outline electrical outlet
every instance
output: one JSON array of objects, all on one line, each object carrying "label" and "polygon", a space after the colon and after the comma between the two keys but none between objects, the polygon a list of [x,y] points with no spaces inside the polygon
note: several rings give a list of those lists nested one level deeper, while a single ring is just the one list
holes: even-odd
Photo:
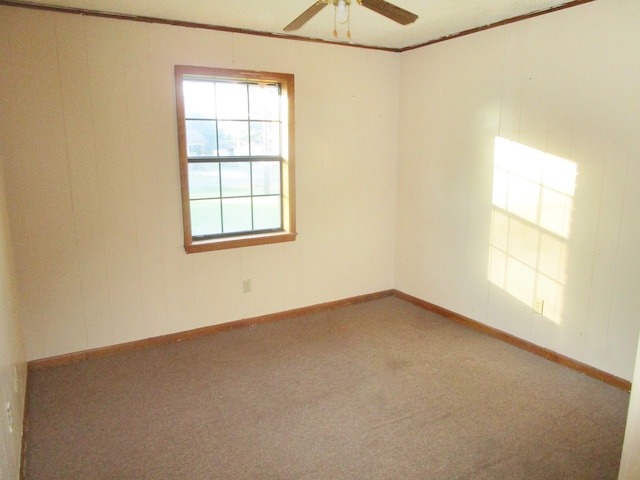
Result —
[{"label": "electrical outlet", "polygon": [[251,293],[252,291],[252,284],[251,279],[246,279],[244,280],[243,281],[243,293]]},{"label": "electrical outlet", "polygon": [[13,415],[12,411],[11,404],[10,402],[7,402],[5,406],[6,414],[7,414],[9,433],[13,433],[14,426],[13,423]]},{"label": "electrical outlet", "polygon": [[543,314],[544,300],[540,298],[535,298],[534,301],[533,308],[534,312],[541,315]]}]

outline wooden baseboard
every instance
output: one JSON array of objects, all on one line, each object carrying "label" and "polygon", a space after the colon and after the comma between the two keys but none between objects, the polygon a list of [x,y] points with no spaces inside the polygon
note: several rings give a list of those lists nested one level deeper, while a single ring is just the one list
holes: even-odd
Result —
[{"label": "wooden baseboard", "polygon": [[186,340],[204,336],[214,335],[219,333],[264,323],[268,323],[309,314],[367,302],[394,295],[394,290],[386,290],[380,292],[372,293],[285,311],[276,313],[259,316],[196,329],[109,346],[29,361],[28,366],[29,371],[58,366],[68,365],[86,360],[125,352],[138,350],[167,344],[176,343]]},{"label": "wooden baseboard", "polygon": [[211,326],[110,346],[41,359],[28,362],[29,371],[45,368],[70,364],[86,360],[119,353],[179,342],[199,337],[213,335],[232,330],[324,311],[393,296],[440,315],[446,318],[522,349],[626,391],[631,391],[631,382],[585,364],[507,333],[397,290],[387,290],[373,293],[256,317],[239,320]]},{"label": "wooden baseboard", "polygon": [[420,307],[438,314],[453,321],[510,344],[524,350],[569,368],[597,379],[620,389],[627,391],[631,391],[631,382],[575,360],[507,333],[446,309],[397,290],[393,290],[394,296]]}]

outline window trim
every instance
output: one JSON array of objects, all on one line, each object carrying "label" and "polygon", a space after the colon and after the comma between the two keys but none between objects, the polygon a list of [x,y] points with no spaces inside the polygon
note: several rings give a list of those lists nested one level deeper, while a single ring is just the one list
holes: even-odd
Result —
[{"label": "window trim", "polygon": [[[181,65],[176,65],[174,69],[176,98],[178,140],[182,204],[184,246],[186,253],[191,253],[293,241],[296,239],[295,205],[294,118],[295,109],[294,102],[294,74],[289,74]],[[282,142],[281,163],[282,172],[281,177],[282,212],[283,231],[260,233],[246,233],[218,238],[194,241],[191,232],[191,219],[188,174],[188,161],[183,89],[183,77],[195,77],[199,76],[219,80],[271,82],[279,84],[281,89],[282,113],[282,132],[285,137]]]}]

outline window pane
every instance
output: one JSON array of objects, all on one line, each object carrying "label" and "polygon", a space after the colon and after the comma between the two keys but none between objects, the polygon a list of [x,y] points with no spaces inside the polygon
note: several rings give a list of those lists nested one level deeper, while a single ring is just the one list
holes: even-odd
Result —
[{"label": "window pane", "polygon": [[224,224],[223,229],[225,233],[248,231],[252,230],[251,207],[251,198],[234,198],[230,199],[223,199],[222,203]]},{"label": "window pane", "polygon": [[189,158],[203,156],[217,156],[216,122],[207,120],[186,120],[187,147],[187,155]]},{"label": "window pane", "polygon": [[191,218],[191,226],[192,236],[197,237],[195,236],[213,235],[222,233],[220,207],[220,200],[193,200],[190,202]]},{"label": "window pane", "polygon": [[282,227],[281,212],[281,195],[276,196],[260,197],[253,197],[254,213],[254,229],[258,230],[269,229],[277,229]]},{"label": "window pane", "polygon": [[280,108],[279,87],[275,85],[249,85],[250,118],[256,120],[280,120]]},{"label": "window pane", "polygon": [[263,161],[261,162],[253,162],[252,167],[253,194],[256,195],[280,194],[280,181],[281,177],[280,170],[280,161]]},{"label": "window pane", "polygon": [[218,121],[219,135],[219,156],[249,156],[249,141],[248,122],[240,121]]},{"label": "window pane", "polygon": [[217,88],[217,118],[225,120],[248,120],[248,93],[246,84],[237,84],[220,82],[216,84]]},{"label": "window pane", "polygon": [[215,86],[213,82],[192,80],[183,80],[183,89],[185,112],[185,118],[205,118],[212,119],[216,117]]},{"label": "window pane", "polygon": [[276,122],[251,122],[250,126],[251,130],[251,155],[280,155],[280,124]]},{"label": "window pane", "polygon": [[180,175],[184,217],[184,246],[187,253],[229,248],[241,245],[250,245],[294,240],[296,227],[294,198],[293,151],[290,159],[282,157],[293,138],[293,118],[288,119],[287,112],[294,109],[294,75],[195,66],[175,65]]},{"label": "window pane", "polygon": [[220,196],[220,186],[219,163],[192,163],[188,165],[189,175],[189,185],[190,199],[215,198]]},{"label": "window pane", "polygon": [[227,162],[221,164],[221,175],[222,197],[243,196],[247,196],[251,195],[251,181],[250,162]]}]

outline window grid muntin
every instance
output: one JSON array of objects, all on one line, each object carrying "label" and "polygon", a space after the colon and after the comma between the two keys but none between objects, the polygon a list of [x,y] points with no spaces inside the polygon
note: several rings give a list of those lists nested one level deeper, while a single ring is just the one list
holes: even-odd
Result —
[{"label": "window grid muntin", "polygon": [[[282,105],[278,105],[278,119],[252,119],[251,114],[251,96],[248,89],[252,85],[261,85],[267,87],[277,87],[278,97],[282,96],[282,87],[279,83],[269,82],[262,83],[254,81],[247,81],[206,78],[195,76],[185,75],[183,78],[183,83],[190,82],[205,82],[212,83],[214,87],[216,118],[203,116],[193,117],[187,116],[185,111],[185,123],[191,121],[212,121],[215,123],[216,137],[216,148],[217,154],[212,158],[221,158],[254,157],[251,153],[251,123],[278,124],[278,148],[279,154],[273,156],[282,157]],[[241,84],[245,86],[247,105],[246,119],[224,118],[218,116],[219,103],[217,99],[217,88],[218,84]],[[241,122],[247,124],[248,145],[249,155],[220,155],[220,133],[219,122]],[[203,158],[201,157],[194,157],[189,155],[189,145],[187,140],[187,157],[190,162],[194,158]]]},{"label": "window grid muntin", "polygon": [[[242,162],[237,162],[237,157],[229,157],[221,159],[212,158],[207,161],[200,158],[195,163],[209,163],[218,165],[218,173],[217,177],[218,185],[218,196],[195,197],[191,196],[191,188],[189,202],[195,202],[215,200],[219,201],[221,233],[202,235],[192,235],[194,241],[197,241],[241,235],[265,233],[283,231],[284,227],[282,188],[282,162],[280,157],[267,157],[261,158],[253,157],[243,157]],[[250,170],[249,178],[250,190],[250,195],[224,195],[222,186],[223,178],[221,169],[223,163],[244,163],[249,162]],[[242,231],[225,232],[224,225],[225,225],[223,200],[236,199],[242,198],[247,198],[251,200],[251,229]],[[278,189],[278,193],[258,194],[254,194],[253,164],[260,162],[273,162],[278,160],[278,176],[279,180]],[[272,228],[255,230],[254,227],[256,222],[254,208],[254,198],[266,198],[269,197],[279,197],[280,211],[279,226]]]},{"label": "window grid muntin", "polygon": [[[283,183],[282,130],[282,115],[280,101],[278,107],[278,119],[262,119],[252,120],[251,115],[251,96],[249,90],[249,85],[261,85],[260,83],[252,81],[239,81],[203,78],[185,75],[182,82],[193,81],[214,83],[216,117],[189,117],[185,115],[185,124],[190,121],[211,121],[215,123],[216,156],[190,156],[188,138],[187,140],[187,164],[198,163],[218,163],[218,197],[202,197],[194,198],[189,188],[189,203],[210,200],[218,200],[220,212],[220,225],[221,233],[202,235],[192,235],[193,241],[199,241],[229,237],[284,231],[284,211],[282,187]],[[218,117],[219,103],[217,99],[217,89],[219,83],[230,83],[243,84],[245,88],[247,104],[247,119],[228,119]],[[247,139],[249,155],[220,155],[220,130],[219,125],[221,121],[245,123],[247,127]],[[224,196],[222,192],[222,163],[244,163],[249,162],[249,179],[250,195]],[[250,198],[250,216],[251,230],[224,232],[225,219],[223,199]],[[252,123],[259,124],[278,124],[278,147],[279,155],[251,155],[252,146],[251,135],[251,129]],[[279,169],[277,194],[254,194],[253,167],[253,162],[267,161],[272,162],[277,160]],[[255,214],[254,198],[264,198],[266,197],[278,197],[280,206],[278,227],[256,230],[254,229],[256,221]],[[282,94],[281,84],[266,81],[262,85],[277,87],[278,97]]]}]

